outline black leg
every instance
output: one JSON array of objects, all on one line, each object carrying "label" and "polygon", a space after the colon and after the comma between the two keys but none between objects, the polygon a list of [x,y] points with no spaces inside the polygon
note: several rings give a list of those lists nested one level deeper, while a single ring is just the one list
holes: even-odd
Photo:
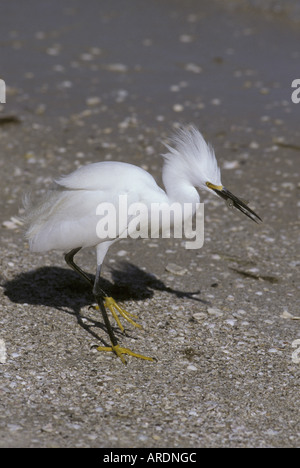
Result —
[{"label": "black leg", "polygon": [[64,256],[66,263],[88,281],[93,287],[93,292],[103,317],[104,322],[112,345],[108,347],[96,347],[100,351],[112,351],[119,357],[124,364],[126,364],[126,360],[122,355],[127,354],[141,359],[153,361],[153,358],[150,358],[134,353],[130,349],[120,347],[112,329],[106,310],[105,305],[107,305],[112,313],[122,331],[124,330],[114,310],[115,307],[120,312],[123,317],[135,326],[139,326],[130,317],[131,315],[118,306],[112,298],[107,297],[106,293],[100,288],[100,279],[101,265],[98,265],[94,283],[90,278],[74,261],[74,256],[82,249],[80,248],[73,249]]},{"label": "black leg", "polygon": [[101,274],[101,266],[100,264],[97,268],[96,275],[93,287],[93,293],[98,304],[100,310],[102,314],[105,325],[111,341],[112,345],[115,346],[117,345],[117,339],[116,339],[114,334],[108,317],[103,299],[107,300],[107,294],[105,294],[103,290],[100,288]]},{"label": "black leg", "polygon": [[112,344],[113,346],[117,346],[117,340],[114,335],[107,313],[104,305],[103,298],[107,297],[107,294],[101,289],[99,285],[100,281],[100,273],[101,267],[98,266],[95,281],[94,283],[90,278],[74,261],[74,256],[81,250],[80,246],[79,248],[74,249],[67,253],[64,257],[67,264],[89,282],[93,287],[93,292],[98,305],[103,317],[104,322]]},{"label": "black leg", "polygon": [[89,282],[89,284],[93,285],[93,282],[89,276],[77,265],[75,263],[73,259],[76,254],[81,250],[81,247],[74,249],[64,255],[65,260],[67,264],[84,278]]},{"label": "black leg", "polygon": [[100,310],[102,314],[103,319],[108,333],[112,346],[117,346],[118,342],[113,332],[107,313],[103,300],[102,296],[100,295],[96,296],[95,297],[97,302]]},{"label": "black leg", "polygon": [[[93,281],[76,263],[75,265],[74,259],[73,261],[75,255],[81,250],[81,247],[74,249],[64,255],[65,260],[68,265],[78,273],[85,279],[87,280],[89,284],[93,286],[93,292],[95,296],[98,295],[102,295],[100,296],[105,297],[108,295],[98,286],[98,284],[97,277],[98,275],[100,280],[100,268],[97,269],[97,271],[95,283]],[[97,285],[97,289],[95,290],[96,281],[97,281]]]}]

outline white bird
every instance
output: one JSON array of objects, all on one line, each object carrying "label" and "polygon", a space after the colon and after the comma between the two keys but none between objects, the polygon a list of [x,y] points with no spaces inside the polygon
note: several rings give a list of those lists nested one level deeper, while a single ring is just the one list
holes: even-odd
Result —
[{"label": "white bird", "polygon": [[[32,252],[43,252],[54,249],[64,251],[66,263],[84,277],[93,287],[93,293],[100,309],[110,338],[110,346],[98,347],[98,351],[112,351],[125,363],[124,353],[143,359],[152,360],[153,359],[133,352],[119,345],[111,327],[106,308],[110,310],[120,329],[124,331],[117,312],[134,326],[140,327],[132,318],[136,318],[121,307],[101,289],[101,268],[106,254],[110,246],[128,231],[131,217],[127,215],[123,216],[123,221],[119,222],[114,238],[99,237],[97,230],[98,216],[96,207],[109,203],[118,210],[120,195],[126,195],[129,204],[140,202],[149,210],[153,203],[170,205],[174,202],[192,204],[193,214],[200,199],[197,189],[208,191],[219,196],[256,222],[262,221],[260,217],[243,202],[232,194],[222,185],[220,172],[213,148],[207,144],[199,131],[192,126],[179,129],[170,140],[171,145],[166,145],[168,152],[163,155],[164,159],[162,174],[165,191],[160,188],[153,177],[140,167],[127,163],[109,161],[94,163],[81,167],[70,174],[55,181],[53,189],[49,191],[36,207],[27,206],[27,221],[29,225],[26,235]],[[74,261],[75,255],[81,248],[95,247],[97,255],[97,269],[94,283],[90,278]]]}]

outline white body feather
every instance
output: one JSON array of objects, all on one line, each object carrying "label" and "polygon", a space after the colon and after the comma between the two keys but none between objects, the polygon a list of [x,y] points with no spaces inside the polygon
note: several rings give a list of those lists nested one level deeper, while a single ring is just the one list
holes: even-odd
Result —
[{"label": "white body feather", "polygon": [[[198,130],[191,128],[180,130],[172,140],[176,147],[167,146],[169,152],[164,155],[163,180],[166,192],[159,187],[152,176],[144,170],[136,166],[121,162],[101,162],[87,165],[56,181],[54,189],[49,191],[37,206],[28,210],[27,220],[30,225],[26,234],[32,251],[39,252],[55,249],[67,252],[78,247],[89,247],[96,246],[104,241],[97,236],[96,227],[99,218],[96,214],[97,205],[106,201],[118,208],[119,195],[127,195],[129,204],[139,202],[145,204],[150,208],[151,203],[192,203],[194,207],[200,200],[196,187],[207,190],[206,181],[211,182],[216,185],[221,185],[220,172],[212,148],[208,146]],[[123,226],[119,226],[117,237],[127,228],[129,217]]]}]

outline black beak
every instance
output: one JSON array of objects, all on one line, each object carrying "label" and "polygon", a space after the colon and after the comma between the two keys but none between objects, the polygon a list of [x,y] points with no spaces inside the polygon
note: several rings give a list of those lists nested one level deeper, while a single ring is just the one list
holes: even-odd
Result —
[{"label": "black beak", "polygon": [[247,204],[238,198],[234,195],[228,190],[224,187],[220,190],[213,188],[213,189],[217,195],[218,195],[222,198],[227,202],[228,202],[229,206],[232,206],[236,208],[248,217],[257,223],[263,222],[262,221],[262,220],[254,211],[249,208]]}]

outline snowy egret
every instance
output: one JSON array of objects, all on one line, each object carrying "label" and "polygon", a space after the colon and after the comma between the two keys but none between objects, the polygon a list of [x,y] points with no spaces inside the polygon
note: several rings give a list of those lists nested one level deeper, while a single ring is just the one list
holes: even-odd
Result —
[{"label": "snowy egret", "polygon": [[[133,320],[135,316],[126,311],[101,289],[101,268],[106,254],[110,246],[119,239],[128,227],[129,217],[125,216],[123,225],[118,226],[118,231],[115,238],[99,238],[96,229],[98,219],[96,214],[97,206],[102,203],[110,203],[115,207],[119,195],[126,194],[130,203],[140,202],[149,207],[154,202],[171,204],[175,202],[192,204],[194,213],[196,204],[201,201],[197,189],[208,191],[222,198],[257,223],[262,219],[242,201],[231,193],[222,185],[220,172],[213,148],[207,144],[199,131],[191,126],[179,129],[170,140],[170,145],[166,145],[168,152],[163,155],[164,161],[162,174],[165,191],[160,188],[152,176],[141,168],[128,163],[107,161],[94,163],[81,167],[70,174],[55,181],[55,185],[44,197],[36,207],[27,206],[27,221],[29,225],[26,235],[32,252],[42,252],[54,249],[64,251],[67,264],[80,274],[92,285],[95,298],[104,320],[110,340],[110,346],[98,346],[98,351],[112,351],[126,364],[125,354],[148,360],[154,359],[133,352],[119,345],[110,323],[106,309],[109,309],[122,332],[124,328],[119,319],[118,313],[134,326],[141,327]],[[82,248],[96,247],[97,267],[94,283],[90,278],[74,261],[74,257]]]}]

